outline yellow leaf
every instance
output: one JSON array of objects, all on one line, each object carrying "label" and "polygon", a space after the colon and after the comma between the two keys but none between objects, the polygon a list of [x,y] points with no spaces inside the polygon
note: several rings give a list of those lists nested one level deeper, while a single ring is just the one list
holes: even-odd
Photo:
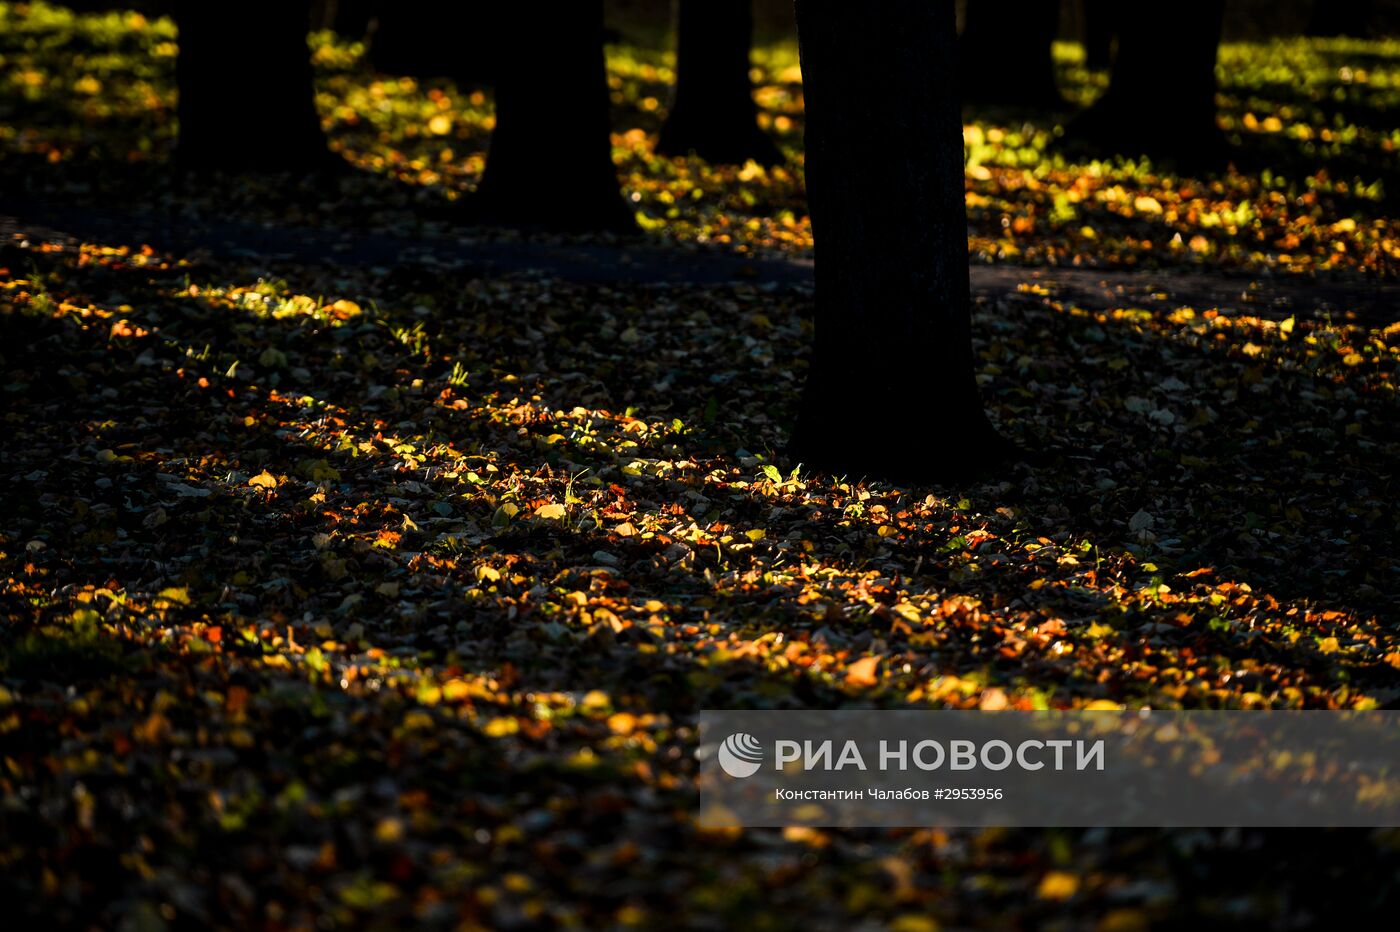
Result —
[{"label": "yellow leaf", "polygon": [[277,478],[265,470],[248,480],[248,486],[270,489],[275,489],[278,484]]},{"label": "yellow leaf", "polygon": [[402,821],[396,818],[389,817],[381,820],[375,828],[375,838],[382,843],[395,843],[401,840],[404,834],[404,827]]},{"label": "yellow leaf", "polygon": [[907,601],[901,601],[892,608],[893,613],[911,624],[916,624],[920,623],[922,619],[918,607]]},{"label": "yellow leaf", "polygon": [[608,718],[608,726],[614,733],[623,735],[628,734],[635,730],[637,722],[636,717],[630,713],[620,712],[614,714]]},{"label": "yellow leaf", "polygon": [[1110,911],[1102,917],[1095,928],[1096,932],[1146,932],[1150,928],[1150,924],[1145,913],[1140,910],[1123,908]]},{"label": "yellow leaf", "polygon": [[330,481],[336,481],[340,479],[340,473],[325,460],[321,459],[304,463],[303,468],[315,482]]},{"label": "yellow leaf", "polygon": [[588,692],[583,698],[580,705],[587,709],[603,709],[611,706],[611,697],[604,691],[595,689]]},{"label": "yellow leaf", "polygon": [[889,925],[890,932],[938,932],[940,925],[932,918],[922,914],[909,913],[896,917]]},{"label": "yellow leaf", "polygon": [[1068,899],[1077,893],[1080,883],[1079,879],[1076,875],[1062,871],[1050,871],[1042,879],[1036,894],[1042,899],[1059,900]]},{"label": "yellow leaf", "polygon": [[648,915],[640,907],[630,904],[628,904],[619,909],[616,914],[616,918],[618,923],[623,926],[641,926],[645,921]]},{"label": "yellow leaf", "polygon": [[537,518],[553,520],[561,520],[566,516],[567,512],[564,505],[557,503],[551,503],[546,505],[541,506],[535,510],[534,514]]},{"label": "yellow leaf", "polygon": [[168,604],[181,605],[190,605],[190,600],[188,588],[167,588],[160,591],[157,598],[158,601],[163,601]]},{"label": "yellow leaf", "polygon": [[1138,196],[1134,202],[1134,207],[1137,212],[1151,214],[1160,214],[1164,211],[1161,203],[1156,199],[1150,196]]},{"label": "yellow leaf", "polygon": [[509,715],[505,715],[500,718],[492,718],[482,730],[492,737],[504,737],[508,735],[513,735],[521,728],[521,724]]}]

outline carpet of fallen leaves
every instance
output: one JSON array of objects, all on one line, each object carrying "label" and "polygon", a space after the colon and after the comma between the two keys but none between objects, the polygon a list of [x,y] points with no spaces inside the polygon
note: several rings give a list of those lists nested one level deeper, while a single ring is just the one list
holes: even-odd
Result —
[{"label": "carpet of fallen leaves", "polygon": [[[1149,308],[1090,302],[1037,283],[980,294],[974,317],[981,384],[995,422],[1046,462],[969,486],[914,488],[812,474],[778,454],[794,410],[810,337],[811,290],[798,285],[583,284],[528,275],[483,278],[461,263],[401,261],[373,267],[206,253],[187,255],[12,229],[0,245],[4,428],[0,444],[0,890],[30,919],[108,927],[377,925],[770,928],[1054,927],[1129,930],[1194,923],[1304,927],[1345,906],[1394,910],[1400,842],[1396,832],[1088,831],[701,831],[695,824],[694,714],[703,707],[1164,708],[1377,708],[1400,703],[1400,564],[1394,471],[1400,459],[1400,323],[1365,314],[1153,303]],[[1398,240],[1382,194],[1397,136],[1377,116],[1399,95],[1400,47],[1377,42],[1227,46],[1224,118],[1249,156],[1313,170],[1173,180],[1128,162],[1072,165],[1046,152],[1054,127],[970,122],[969,202],[978,257],[1001,264],[1223,269],[1309,287],[1393,277]],[[33,196],[178,199],[163,175],[174,33],[168,22],[0,3],[5,112],[33,118],[0,126],[0,174]],[[334,143],[359,165],[411,185],[347,179],[339,201],[296,201],[298,224],[392,225],[431,238],[420,208],[471,187],[491,122],[485,96],[364,73],[357,48],[317,38],[324,112]],[[686,250],[708,242],[775,256],[810,250],[799,170],[719,169],[649,155],[669,70],[661,55],[623,48],[612,57],[624,182],[652,236]],[[800,141],[800,89],[790,50],[759,56],[764,122],[788,147]],[[265,189],[179,194],[191,224],[217,213],[266,220]],[[1096,80],[1066,59],[1067,88],[1087,96]],[[1354,180],[1316,166],[1355,165]]]}]

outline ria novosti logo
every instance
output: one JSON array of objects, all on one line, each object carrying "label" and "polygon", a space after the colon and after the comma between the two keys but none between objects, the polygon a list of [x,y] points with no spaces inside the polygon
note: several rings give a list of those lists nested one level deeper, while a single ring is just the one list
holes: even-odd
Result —
[{"label": "ria novosti logo", "polygon": [[733,778],[745,778],[751,776],[759,770],[763,762],[764,750],[759,741],[748,733],[739,732],[732,734],[721,744],[717,755],[719,763],[724,772]]},{"label": "ria novosti logo", "polygon": [[[788,770],[787,764],[797,764],[797,770],[838,772],[848,770],[889,772],[926,771],[970,771],[980,769],[995,773],[1012,768],[1029,772],[1045,769],[1060,771],[1105,770],[1105,739],[1024,739],[1015,744],[998,738],[979,742],[971,739],[882,740],[875,749],[852,738],[841,742],[833,739],[803,740],[780,739],[775,742],[774,766],[780,771]],[[750,778],[762,768],[766,754],[765,746],[749,732],[733,732],[720,744],[716,756],[723,771],[732,778]],[[879,755],[868,760],[874,750]]]}]

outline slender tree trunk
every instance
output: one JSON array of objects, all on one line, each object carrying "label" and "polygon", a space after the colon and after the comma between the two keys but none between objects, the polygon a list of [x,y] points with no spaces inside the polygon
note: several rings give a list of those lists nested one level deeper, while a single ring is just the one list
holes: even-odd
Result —
[{"label": "slender tree trunk", "polygon": [[816,243],[816,343],[791,450],[801,461],[833,472],[919,481],[960,476],[1004,455],[1007,449],[986,420],[975,381],[970,340],[970,293],[954,0],[883,0],[873,4],[796,0],[806,114],[807,189]]},{"label": "slender tree trunk", "polygon": [[543,15],[532,5],[518,4],[502,7],[501,63],[496,92],[496,121],[484,174],[477,191],[463,208],[468,222],[569,231],[634,230],[636,221],[622,197],[611,152],[609,98],[603,47],[602,0],[557,0]]},{"label": "slender tree trunk", "polygon": [[374,68],[385,73],[423,78],[449,77],[463,84],[478,85],[492,83],[497,68],[496,53],[499,28],[496,3],[475,0],[379,0],[375,14],[375,26],[369,42],[369,59]]},{"label": "slender tree trunk", "polygon": [[303,0],[243,0],[239,4],[194,0],[180,0],[175,7],[179,39],[177,78],[179,94],[177,160],[182,167],[199,170],[295,172],[332,168],[343,163],[329,151],[315,106],[312,70],[307,42],[309,4]]},{"label": "slender tree trunk", "polygon": [[1067,127],[1068,142],[1099,152],[1147,156],[1188,168],[1221,168],[1227,156],[1226,142],[1217,122],[1215,69],[1223,22],[1224,0],[1201,0],[1185,10],[1174,0],[1142,0],[1118,8],[1119,45],[1108,91]]},{"label": "slender tree trunk", "polygon": [[1058,31],[1060,7],[1059,0],[972,0],[968,3],[960,52],[963,68],[963,97],[970,102],[1010,106],[1037,107],[1062,105],[1063,101],[1057,91],[1053,55],[1053,43]]},{"label": "slender tree trunk", "polygon": [[1114,0],[1083,0],[1084,23],[1084,42],[1087,67],[1094,70],[1106,70],[1111,67],[1113,58],[1112,49],[1116,31],[1115,24],[1115,16],[1117,5]]},{"label": "slender tree trunk", "polygon": [[750,159],[769,166],[784,161],[780,150],[756,123],[757,110],[749,73],[753,25],[751,0],[677,0],[677,76],[671,107],[657,144],[657,152],[669,155],[695,154],[708,161],[721,164],[741,164]]}]

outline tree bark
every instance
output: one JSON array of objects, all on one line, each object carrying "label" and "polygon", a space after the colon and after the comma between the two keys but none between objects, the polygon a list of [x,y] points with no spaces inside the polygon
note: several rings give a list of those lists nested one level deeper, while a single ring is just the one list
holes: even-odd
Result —
[{"label": "tree bark", "polygon": [[960,52],[963,68],[963,97],[967,102],[1022,107],[1060,106],[1064,102],[1057,91],[1053,55],[1053,43],[1058,31],[1060,7],[1059,0],[1003,0],[994,4],[983,0],[971,0],[968,5]]},{"label": "tree bark", "polygon": [[342,37],[353,40],[364,40],[374,13],[375,4],[368,0],[323,0],[324,6],[323,14],[325,18],[322,27],[332,30]]},{"label": "tree bark", "polygon": [[796,0],[806,114],[806,181],[816,243],[815,346],[791,450],[803,462],[838,474],[918,481],[959,477],[1006,456],[1006,447],[986,420],[975,381],[970,340],[970,295],[962,131],[958,93],[954,0],[883,0],[873,4]]},{"label": "tree bark", "polygon": [[1186,11],[1173,0],[1143,0],[1118,8],[1119,45],[1108,91],[1067,127],[1067,142],[1100,153],[1146,156],[1191,169],[1222,168],[1229,152],[1217,121],[1215,68],[1223,23],[1224,0],[1201,0]]},{"label": "tree bark", "polygon": [[612,156],[609,113],[610,99],[603,48],[602,0],[557,0],[542,16],[537,8],[520,4],[502,7],[501,62],[496,91],[496,120],[483,179],[464,207],[464,219],[471,222],[572,232],[635,230],[635,218],[622,197]]},{"label": "tree bark", "polygon": [[426,79],[447,77],[466,85],[491,84],[498,66],[496,51],[499,26],[495,3],[478,0],[382,0],[375,11],[375,27],[370,38],[368,56],[373,67],[380,72]]},{"label": "tree bark", "polygon": [[1093,70],[1106,70],[1111,67],[1113,59],[1113,42],[1116,34],[1115,17],[1117,6],[1114,0],[1084,0],[1083,6],[1084,22],[1084,43],[1087,67]]},{"label": "tree bark", "polygon": [[781,151],[756,123],[757,111],[749,73],[753,25],[751,0],[677,0],[677,76],[670,110],[657,144],[657,152],[668,155],[693,154],[716,164],[742,164],[751,159],[766,166],[783,162]]},{"label": "tree bark", "polygon": [[312,69],[307,41],[309,5],[305,0],[244,0],[239,4],[184,0],[175,5],[180,44],[177,61],[178,105],[177,161],[182,167],[195,170],[302,172],[334,168],[343,164],[328,148],[315,105]]},{"label": "tree bark", "polygon": [[1372,0],[1315,0],[1305,34],[1314,37],[1331,37],[1346,36],[1364,38],[1370,35],[1369,24]]}]

